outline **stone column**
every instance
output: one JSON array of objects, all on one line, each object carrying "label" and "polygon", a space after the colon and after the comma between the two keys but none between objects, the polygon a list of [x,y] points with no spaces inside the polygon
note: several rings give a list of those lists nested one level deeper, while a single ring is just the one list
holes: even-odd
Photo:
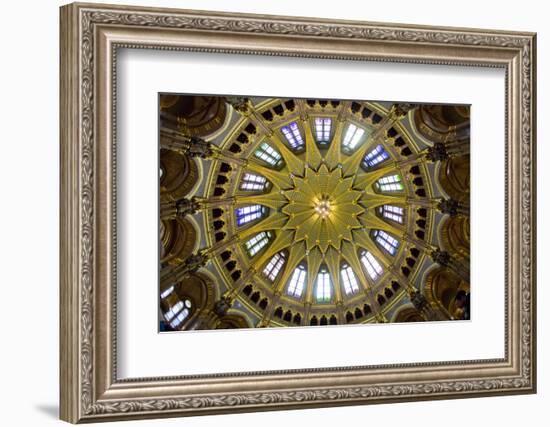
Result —
[{"label": "stone column", "polygon": [[229,247],[240,242],[240,237],[236,234],[231,237],[223,241],[215,243],[212,247],[203,250],[202,253],[210,258],[212,258],[218,255]]},{"label": "stone column", "polygon": [[200,211],[219,207],[223,207],[235,204],[235,197],[221,198],[208,198],[194,197],[190,199],[184,198],[174,201],[171,200],[167,201],[162,201],[160,205],[160,215],[162,220],[174,219],[177,217],[184,217],[187,215],[193,215]]},{"label": "stone column", "polygon": [[249,98],[245,97],[229,96],[225,97],[227,103],[233,107],[236,111],[244,115],[246,115],[251,111],[252,105]]},{"label": "stone column", "polygon": [[438,310],[433,308],[429,303],[424,295],[419,291],[414,288],[411,288],[407,290],[410,300],[413,305],[421,314],[426,320],[432,321],[449,320],[449,318]]},{"label": "stone column", "polygon": [[183,198],[176,201],[162,201],[160,205],[160,215],[162,220],[174,219],[177,217],[184,217],[187,215],[194,215],[200,208],[199,204],[195,198],[189,199]]},{"label": "stone column", "polygon": [[195,199],[198,204],[200,210],[213,209],[219,207],[223,207],[230,206],[234,205],[236,201],[235,197],[219,198],[209,198],[195,197]]},{"label": "stone column", "polygon": [[455,259],[446,251],[441,251],[438,247],[430,253],[432,260],[436,263],[442,266],[449,268],[455,272],[461,279],[468,283],[470,282],[470,271],[466,266],[459,262]]},{"label": "stone column", "polygon": [[201,268],[205,266],[208,261],[208,256],[201,253],[190,255],[183,263],[176,266],[168,266],[161,269],[160,275],[161,287],[165,288],[178,283],[191,274],[196,272]]},{"label": "stone column", "polygon": [[457,201],[451,198],[449,199],[440,199],[437,205],[437,208],[441,213],[451,215],[449,216],[453,217],[457,215],[469,216],[470,212],[469,207],[461,204]]}]

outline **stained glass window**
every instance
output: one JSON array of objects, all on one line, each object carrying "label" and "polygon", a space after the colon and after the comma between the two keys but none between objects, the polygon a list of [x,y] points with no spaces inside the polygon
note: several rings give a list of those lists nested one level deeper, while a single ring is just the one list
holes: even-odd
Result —
[{"label": "stained glass window", "polygon": [[332,288],[329,272],[325,269],[321,269],[318,274],[317,278],[316,291],[316,298],[317,302],[329,302],[331,298],[331,286]]},{"label": "stained glass window", "polygon": [[172,293],[174,289],[174,286],[170,286],[170,287],[166,289],[160,294],[160,298],[163,299],[164,299]]},{"label": "stained glass window", "polygon": [[363,166],[366,168],[371,168],[388,159],[389,159],[389,155],[380,143],[376,147],[366,154],[363,160]]},{"label": "stained glass window", "polygon": [[303,265],[299,265],[294,271],[292,276],[289,282],[287,293],[291,296],[298,298],[302,296],[303,291],[306,277],[306,270]]},{"label": "stained glass window", "polygon": [[267,184],[267,180],[265,177],[246,172],[243,176],[240,187],[241,190],[254,191],[261,191],[265,189]]},{"label": "stained glass window", "polygon": [[165,316],[166,320],[170,321],[173,317],[174,318],[177,313],[183,308],[184,304],[182,301],[178,301],[175,305],[170,308],[166,313],[165,311]]},{"label": "stained glass window", "polygon": [[266,207],[259,205],[251,205],[235,209],[235,213],[236,217],[237,225],[243,225],[250,222],[262,217],[266,211]]},{"label": "stained glass window", "polygon": [[350,123],[347,128],[342,144],[343,148],[349,151],[354,150],[358,145],[362,138],[365,132],[365,130],[355,125]]},{"label": "stained glass window", "polygon": [[364,251],[361,256],[361,260],[367,271],[370,277],[374,280],[378,279],[383,273],[383,269],[379,262],[378,262],[370,252]]},{"label": "stained glass window", "polygon": [[377,188],[382,191],[392,192],[399,191],[403,191],[404,187],[401,181],[401,176],[396,174],[397,175],[390,175],[379,179],[375,184]]},{"label": "stained glass window", "polygon": [[281,128],[281,132],[282,132],[285,138],[293,149],[297,150],[303,148],[304,142],[300,132],[298,124],[295,122],[293,122],[288,125]]},{"label": "stained glass window", "polygon": [[264,161],[270,165],[274,166],[278,165],[281,161],[281,155],[274,149],[270,145],[265,142],[262,142],[259,147],[255,152],[254,155],[258,158]]},{"label": "stained glass window", "polygon": [[274,281],[277,276],[281,270],[285,262],[285,252],[281,252],[273,256],[264,269],[263,272],[266,277],[272,281]]},{"label": "stained glass window", "polygon": [[331,127],[332,122],[330,118],[315,118],[315,127],[316,139],[319,144],[324,145],[328,144],[330,139]]},{"label": "stained glass window", "polygon": [[166,312],[164,314],[165,319],[169,322],[170,326],[174,329],[178,327],[184,320],[188,318],[192,305],[190,300],[179,301]]},{"label": "stained glass window", "polygon": [[390,205],[384,205],[379,207],[379,211],[382,215],[384,217],[388,219],[392,220],[401,224],[403,224],[404,216],[404,209],[401,207]]},{"label": "stained glass window", "polygon": [[389,253],[394,256],[399,246],[399,242],[393,237],[384,231],[382,230],[376,230],[372,233],[377,243],[385,249]]},{"label": "stained glass window", "polygon": [[248,253],[251,257],[257,254],[262,248],[266,246],[269,241],[271,237],[271,232],[260,232],[253,237],[245,243],[246,249]]},{"label": "stained glass window", "polygon": [[341,268],[341,277],[344,288],[345,293],[348,295],[355,293],[359,290],[357,279],[350,265],[344,264]]}]

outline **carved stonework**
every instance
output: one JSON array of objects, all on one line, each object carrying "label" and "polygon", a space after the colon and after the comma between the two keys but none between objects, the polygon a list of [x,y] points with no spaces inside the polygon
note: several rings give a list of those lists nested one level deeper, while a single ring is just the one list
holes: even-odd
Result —
[{"label": "carved stonework", "polygon": [[451,258],[449,253],[445,251],[441,251],[440,249],[436,249],[430,253],[433,261],[438,264],[442,266],[446,266],[450,265],[451,261]]},{"label": "carved stonework", "polygon": [[199,204],[194,197],[190,199],[183,198],[177,201],[176,203],[177,215],[181,216],[190,215],[194,215],[200,208]]},{"label": "carved stonework", "polygon": [[394,111],[397,118],[401,118],[405,117],[408,113],[410,111],[415,108],[416,108],[417,104],[404,103],[400,103],[398,104],[394,104]]},{"label": "carved stonework", "polygon": [[453,217],[457,215],[458,211],[459,205],[457,201],[453,199],[442,199],[438,204],[437,206],[438,210],[442,212],[443,214],[447,214]]},{"label": "carved stonework", "polygon": [[208,158],[212,156],[213,152],[212,144],[199,137],[190,137],[184,149],[184,152],[191,157],[199,157],[204,159]]},{"label": "carved stonework", "polygon": [[226,315],[228,311],[231,308],[232,304],[232,299],[226,296],[222,296],[214,305],[213,311],[218,317],[222,317]]},{"label": "carved stonework", "polygon": [[435,143],[433,146],[428,148],[426,153],[426,157],[429,161],[434,162],[446,160],[449,156],[445,144],[441,143]]},{"label": "carved stonework", "polygon": [[411,291],[410,290],[409,295],[411,302],[415,308],[421,312],[426,308],[429,304],[425,296],[419,291],[414,290],[416,291]]},{"label": "carved stonework", "polygon": [[237,111],[243,114],[248,113],[250,110],[251,104],[249,98],[245,97],[226,97],[227,102]]},{"label": "carved stonework", "polygon": [[194,254],[186,259],[182,269],[183,270],[188,273],[192,273],[196,272],[201,268],[205,266],[208,260],[208,256],[200,253],[198,254]]}]

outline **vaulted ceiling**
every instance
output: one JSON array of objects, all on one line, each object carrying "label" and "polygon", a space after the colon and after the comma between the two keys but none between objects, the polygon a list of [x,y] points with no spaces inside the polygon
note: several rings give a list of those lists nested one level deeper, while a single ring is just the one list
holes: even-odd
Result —
[{"label": "vaulted ceiling", "polygon": [[[180,300],[188,301],[195,309],[171,329],[342,324],[352,323],[448,319],[457,317],[454,296],[461,290],[469,291],[469,108],[460,106],[424,106],[379,102],[227,97],[204,97],[161,95],[161,268],[161,292],[175,289],[161,299],[161,322],[171,320],[162,315]],[[213,302],[191,301],[190,278],[201,272],[203,285]],[[442,270],[451,276],[434,284],[433,276]],[[425,288],[428,281],[431,287],[427,296]]]}]

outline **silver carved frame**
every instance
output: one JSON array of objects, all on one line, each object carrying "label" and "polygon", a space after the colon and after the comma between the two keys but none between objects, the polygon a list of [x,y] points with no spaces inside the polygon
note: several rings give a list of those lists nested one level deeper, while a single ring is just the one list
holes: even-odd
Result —
[{"label": "silver carved frame", "polygon": [[[73,4],[61,7],[61,31],[60,134],[61,138],[60,297],[60,418],[72,423],[297,408],[528,393],[536,392],[535,285],[536,270],[535,101],[535,34],[471,29],[443,28],[347,21],[88,4]],[[121,47],[261,55],[278,55],[324,59],[366,60],[504,68],[506,73],[506,177],[506,278],[505,355],[504,359],[283,371],[162,378],[117,379],[116,358],[116,217],[115,152],[116,52]]]}]

